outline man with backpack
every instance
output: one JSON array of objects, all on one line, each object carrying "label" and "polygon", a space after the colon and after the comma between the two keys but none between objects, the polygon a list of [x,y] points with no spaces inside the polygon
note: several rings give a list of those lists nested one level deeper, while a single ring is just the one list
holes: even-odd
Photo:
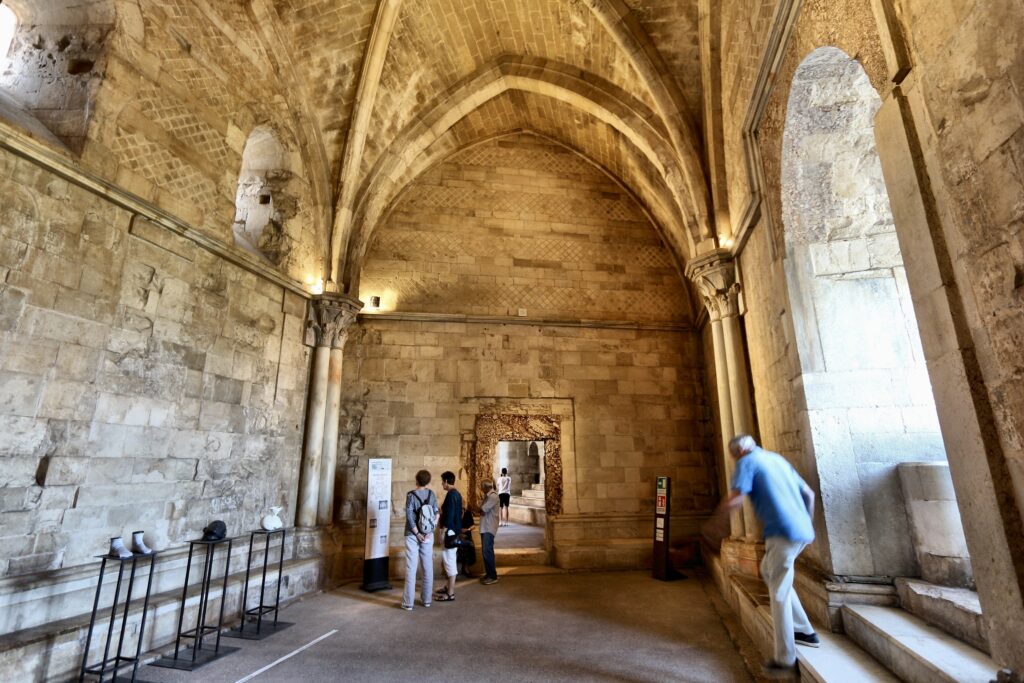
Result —
[{"label": "man with backpack", "polygon": [[430,607],[433,582],[433,551],[434,532],[438,519],[437,499],[433,491],[426,487],[432,478],[428,470],[420,470],[415,476],[417,488],[407,493],[405,538],[406,552],[406,572],[402,608],[410,612],[414,606],[416,577],[418,566],[422,564],[423,570],[421,590],[421,598],[424,607]]},{"label": "man with backpack", "polygon": [[434,599],[440,602],[454,601],[455,597],[455,588],[458,571],[457,564],[457,555],[463,510],[463,503],[461,494],[455,487],[455,473],[446,470],[442,475],[442,487],[446,492],[446,497],[441,508],[441,518],[439,524],[443,544],[442,559],[443,567],[448,579],[447,584],[442,591],[438,592]]}]

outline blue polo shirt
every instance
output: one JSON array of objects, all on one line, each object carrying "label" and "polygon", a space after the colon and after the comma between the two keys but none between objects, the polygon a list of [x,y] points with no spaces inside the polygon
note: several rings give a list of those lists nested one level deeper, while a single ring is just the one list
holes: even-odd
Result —
[{"label": "blue polo shirt", "polygon": [[758,448],[738,460],[733,476],[732,489],[750,497],[758,517],[763,524],[765,537],[780,536],[791,541],[809,543],[815,539],[812,522],[800,492],[805,483],[792,465],[778,454]]}]

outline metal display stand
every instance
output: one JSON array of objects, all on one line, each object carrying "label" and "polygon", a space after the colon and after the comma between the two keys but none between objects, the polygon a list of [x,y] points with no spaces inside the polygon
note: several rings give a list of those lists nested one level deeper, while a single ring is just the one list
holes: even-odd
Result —
[{"label": "metal display stand", "polygon": [[[130,678],[126,675],[121,678],[136,683],[144,683],[136,677],[140,658],[154,571],[154,565],[157,552],[147,554],[134,554],[130,557],[122,559],[104,555],[96,556],[101,560],[101,564],[94,603],[90,619],[78,682],[83,683],[87,676],[98,676],[98,681],[102,682],[109,673],[111,682],[118,680],[117,671],[131,664],[132,668]],[[104,647],[102,659],[95,664],[88,664],[89,653],[97,617],[100,597],[108,562],[118,564],[118,572]],[[138,563],[140,559],[149,561],[149,570],[134,656],[123,656],[124,642]],[[114,628],[118,613],[118,606],[125,569],[125,565],[130,563],[129,575],[116,651],[112,658],[110,652]]]},{"label": "metal display stand", "polygon": [[[153,662],[153,666],[190,671],[240,649],[233,647],[222,647],[220,643],[227,591],[232,545],[232,539],[227,538],[215,541],[194,540],[189,542],[190,546],[180,606],[177,634],[173,657],[163,657]],[[183,631],[184,620],[189,588],[189,580],[193,559],[197,546],[205,549],[199,604],[195,627]],[[207,625],[208,606],[213,575],[214,558],[217,547],[225,544],[227,550],[224,567],[221,603],[216,625]],[[202,647],[205,636],[216,633],[215,646],[211,649]],[[181,639],[190,639],[194,642],[182,653],[181,648]]]},{"label": "metal display stand", "polygon": [[[292,626],[292,623],[278,621],[281,588],[283,576],[283,563],[285,551],[286,530],[282,529],[270,531],[259,529],[251,532],[242,603],[243,609],[242,621],[239,627],[224,633],[226,637],[254,640],[260,640]],[[258,536],[264,536],[264,546],[262,576],[258,606],[246,609],[252,567],[254,544]],[[280,535],[277,583],[272,604],[266,603],[267,577],[272,538],[276,535]],[[273,612],[273,622],[266,625],[263,624],[263,616]],[[255,627],[246,628],[247,622],[254,617]]]}]

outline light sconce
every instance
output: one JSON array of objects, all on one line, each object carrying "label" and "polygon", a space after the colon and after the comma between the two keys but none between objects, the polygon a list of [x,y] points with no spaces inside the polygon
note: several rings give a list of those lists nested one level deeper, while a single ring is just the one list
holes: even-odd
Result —
[{"label": "light sconce", "polygon": [[734,244],[734,238],[723,233],[718,235],[720,247],[727,249],[731,249]]},{"label": "light sconce", "polygon": [[307,283],[312,294],[316,295],[320,295],[324,293],[324,283],[323,279],[317,279],[307,278]]},{"label": "light sconce", "polygon": [[376,309],[380,308],[381,296],[370,296],[369,308]]}]

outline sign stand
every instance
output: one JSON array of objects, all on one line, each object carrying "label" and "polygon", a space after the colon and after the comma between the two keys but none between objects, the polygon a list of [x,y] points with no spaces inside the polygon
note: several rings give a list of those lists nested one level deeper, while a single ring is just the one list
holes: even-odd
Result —
[{"label": "sign stand", "polygon": [[685,577],[673,568],[670,556],[670,544],[671,538],[670,531],[671,477],[659,476],[656,480],[656,486],[653,561],[652,575],[656,580],[669,581]]},{"label": "sign stand", "polygon": [[389,579],[389,545],[391,507],[392,464],[391,458],[369,459],[366,525],[366,540],[364,552],[364,575],[361,589],[370,592],[392,589]]}]

